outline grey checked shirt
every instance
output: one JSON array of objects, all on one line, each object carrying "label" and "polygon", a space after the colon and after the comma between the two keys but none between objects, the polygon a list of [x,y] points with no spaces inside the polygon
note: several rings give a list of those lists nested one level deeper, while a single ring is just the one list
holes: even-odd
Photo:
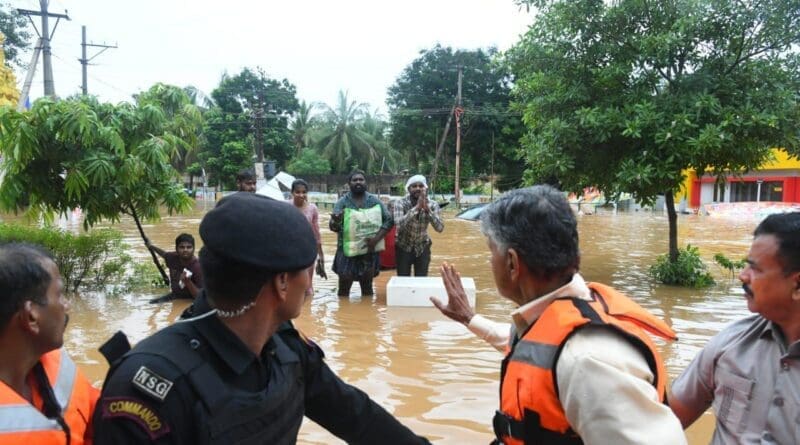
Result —
[{"label": "grey checked shirt", "polygon": [[427,227],[429,223],[438,232],[442,232],[444,228],[444,224],[440,216],[440,209],[438,204],[434,201],[428,198],[428,212],[419,212],[412,203],[409,194],[403,198],[393,201],[391,206],[396,227],[396,246],[407,252],[412,252],[417,256],[421,255],[425,248],[431,243],[430,238],[427,232]]}]

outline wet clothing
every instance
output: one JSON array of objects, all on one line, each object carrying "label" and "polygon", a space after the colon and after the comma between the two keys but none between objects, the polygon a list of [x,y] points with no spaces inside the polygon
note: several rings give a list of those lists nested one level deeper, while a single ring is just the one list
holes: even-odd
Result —
[{"label": "wet clothing", "polygon": [[166,252],[164,258],[166,265],[169,270],[170,278],[171,293],[172,299],[194,299],[186,286],[181,288],[179,283],[184,267],[193,273],[190,279],[199,289],[203,287],[202,273],[199,261],[194,255],[188,265],[182,265],[178,252]]},{"label": "wet clothing", "polygon": [[[329,229],[337,233],[337,249],[331,269],[342,279],[349,281],[362,281],[378,275],[380,271],[380,260],[378,251],[351,257],[345,256],[343,250],[342,222],[330,218]],[[377,196],[366,192],[363,202],[360,206],[353,200],[351,192],[348,192],[335,203],[333,214],[343,213],[345,208],[358,209],[365,209],[380,205],[383,221],[381,228],[388,231],[394,223],[391,215]]]},{"label": "wet clothing", "polygon": [[44,354],[29,376],[32,393],[33,405],[0,380],[0,443],[11,445],[58,444],[83,445],[92,443],[91,417],[99,394],[98,390],[92,386],[76,365],[63,350],[57,349]]},{"label": "wet clothing", "polygon": [[[641,352],[627,339],[610,327],[589,325],[574,332],[561,347],[554,374],[557,380],[559,402],[570,425],[586,444],[686,444],[686,439],[679,421],[668,407],[661,402],[656,388],[653,384],[655,376]],[[527,333],[553,302],[566,296],[593,302],[592,291],[579,274],[575,274],[569,283],[514,310],[511,317],[514,332]],[[497,323],[475,314],[467,327],[477,336],[499,349],[505,349],[509,344],[509,324]],[[609,390],[609,388],[624,388],[624,390]]]},{"label": "wet clothing", "polygon": [[400,248],[396,248],[395,253],[395,261],[397,272],[397,276],[411,276],[412,266],[414,271],[414,276],[424,277],[428,276],[429,267],[431,259],[431,251],[430,244],[424,248],[422,252],[418,255],[413,252],[406,251]]},{"label": "wet clothing", "polygon": [[[318,346],[303,338],[290,322],[284,323],[256,357],[220,320],[212,311],[170,326],[143,341],[111,367],[94,420],[96,443],[101,444],[151,443],[166,444],[295,444],[304,414],[348,443],[377,443],[404,444],[427,443],[425,439],[419,438],[358,389],[343,382],[324,364],[324,355]],[[198,310],[209,308],[202,293],[195,304]]]},{"label": "wet clothing", "polygon": [[501,409],[497,413],[493,423],[497,437],[505,444],[579,444],[584,442],[571,426],[559,397],[561,380],[555,377],[556,368],[562,348],[575,332],[590,327],[609,330],[626,339],[635,347],[646,360],[653,378],[649,381],[656,389],[658,401],[664,402],[667,373],[663,363],[648,332],[668,340],[675,339],[675,334],[666,324],[614,289],[597,283],[588,283],[591,300],[565,296],[552,301],[537,320],[523,333],[513,332],[502,367],[501,376]]},{"label": "wet clothing", "polygon": [[786,339],[778,326],[758,314],[735,322],[713,337],[681,375],[675,381],[671,389],[671,399],[678,400],[686,408],[699,415],[711,405],[716,418],[716,428],[711,444],[800,444],[800,340],[788,345]]},{"label": "wet clothing", "polygon": [[427,232],[428,224],[438,232],[443,232],[444,224],[440,214],[439,205],[434,201],[426,197],[429,211],[419,211],[416,207],[416,203],[412,201],[409,194],[403,198],[393,201],[392,206],[392,214],[397,227],[396,242],[397,248],[413,253],[417,256],[422,255],[425,248],[431,246],[431,239]]}]

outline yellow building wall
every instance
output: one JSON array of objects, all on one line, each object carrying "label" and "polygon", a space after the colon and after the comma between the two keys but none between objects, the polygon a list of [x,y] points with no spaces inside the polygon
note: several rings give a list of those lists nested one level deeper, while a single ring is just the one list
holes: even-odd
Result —
[{"label": "yellow building wall", "polygon": [[[755,171],[781,170],[792,169],[800,169],[800,159],[796,158],[790,158],[788,154],[784,149],[778,148],[773,148],[772,153],[774,159],[765,163]],[[694,180],[696,179],[696,173],[692,170],[684,170],[683,172],[685,179],[681,190],[676,193],[674,197],[677,204],[682,199],[690,200]]]}]

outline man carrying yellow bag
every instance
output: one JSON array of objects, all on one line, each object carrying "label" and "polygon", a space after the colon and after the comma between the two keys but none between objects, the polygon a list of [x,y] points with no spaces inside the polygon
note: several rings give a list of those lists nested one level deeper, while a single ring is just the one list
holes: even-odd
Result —
[{"label": "man carrying yellow bag", "polygon": [[338,297],[349,297],[353,281],[359,281],[362,296],[373,296],[372,279],[379,274],[380,268],[378,252],[384,249],[383,238],[394,224],[391,215],[377,196],[366,192],[366,181],[364,172],[357,170],[349,174],[348,183],[351,190],[336,202],[329,224],[330,229],[338,234],[337,241],[337,249],[332,268],[339,278]]}]

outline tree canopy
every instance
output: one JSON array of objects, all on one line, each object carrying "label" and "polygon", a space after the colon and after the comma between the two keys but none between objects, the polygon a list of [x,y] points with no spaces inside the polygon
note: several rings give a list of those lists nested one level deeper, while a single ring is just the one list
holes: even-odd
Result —
[{"label": "tree canopy", "polygon": [[187,210],[193,202],[183,191],[179,176],[169,160],[197,134],[197,113],[180,88],[158,84],[137,97],[137,104],[122,103],[118,105],[101,103],[91,96],[75,97],[55,102],[47,97],[37,100],[30,111],[18,112],[9,108],[0,108],[0,153],[3,159],[1,168],[5,175],[0,186],[0,208],[7,211],[26,210],[29,214],[50,219],[55,211],[62,214],[77,208],[82,209],[85,229],[102,220],[118,221],[123,213],[132,216],[139,227],[141,235],[145,237],[140,224],[140,219],[157,220],[161,205],[170,213]]},{"label": "tree canopy", "polygon": [[222,122],[229,126],[233,121],[237,127],[235,139],[226,139],[222,142],[246,142],[246,136],[251,134],[254,151],[260,160],[266,158],[274,160],[280,165],[285,165],[286,161],[294,154],[292,147],[293,136],[288,126],[290,118],[299,108],[295,86],[285,79],[279,81],[271,78],[260,68],[255,69],[245,68],[242,72],[234,76],[224,75],[218,87],[210,94],[222,114]]},{"label": "tree canopy", "polygon": [[21,67],[27,65],[20,58],[20,52],[29,48],[32,35],[28,30],[28,20],[17,12],[8,2],[0,2],[0,31],[5,37],[5,42],[3,48],[5,55],[5,64],[11,66],[12,64]]},{"label": "tree canopy", "polygon": [[527,33],[507,54],[506,60],[515,78],[514,96],[526,127],[522,153],[527,161],[527,181],[535,181],[554,176],[569,190],[594,184],[609,193],[629,191],[639,200],[652,203],[657,194],[665,193],[670,219],[670,254],[673,262],[677,255],[676,217],[672,198],[683,182],[685,168],[716,175],[735,174],[754,169],[769,156],[771,147],[782,146],[795,156],[800,149],[797,93],[800,89],[797,47],[800,36],[800,4],[794,1],[776,0],[734,2],[718,0],[668,0],[659,2],[583,0],[545,1],[530,0],[519,2],[534,7],[539,14]]},{"label": "tree canopy", "polygon": [[[496,49],[456,50],[438,45],[420,53],[419,57],[407,66],[389,89],[387,102],[390,110],[391,130],[391,145],[407,157],[407,167],[415,171],[428,173],[434,161],[437,146],[455,104],[459,66],[463,71],[462,92],[462,161],[464,176],[485,175],[491,172],[493,150],[497,170],[506,172],[508,185],[517,185],[522,173],[516,151],[522,128],[519,114],[509,111],[511,79],[506,67],[494,62],[498,55]],[[439,162],[452,175],[452,169],[449,165],[455,151],[454,121],[449,128],[444,156]]]}]

